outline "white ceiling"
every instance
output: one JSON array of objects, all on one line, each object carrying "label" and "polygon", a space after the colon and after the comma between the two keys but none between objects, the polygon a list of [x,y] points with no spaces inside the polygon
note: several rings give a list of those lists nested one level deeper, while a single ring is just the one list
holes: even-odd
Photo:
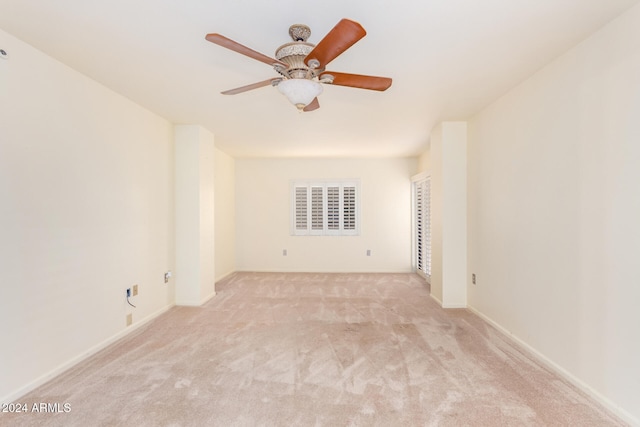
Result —
[{"label": "white ceiling", "polygon": [[[208,0],[0,0],[0,28],[19,38],[173,122],[202,125],[214,133],[217,146],[232,156],[341,157],[414,156],[426,146],[431,128],[441,120],[465,120],[631,6],[639,0],[326,0],[322,1]],[[393,85],[386,93],[328,85],[319,99],[322,108],[311,113],[300,113],[274,88],[269,86],[233,96],[220,95],[221,91],[278,76],[269,66],[205,41],[205,34],[217,32],[271,57],[277,47],[289,41],[288,27],[298,22],[311,27],[310,43],[317,43],[340,19],[345,17],[360,22],[369,34],[331,63],[328,69],[350,73],[393,77]]]}]

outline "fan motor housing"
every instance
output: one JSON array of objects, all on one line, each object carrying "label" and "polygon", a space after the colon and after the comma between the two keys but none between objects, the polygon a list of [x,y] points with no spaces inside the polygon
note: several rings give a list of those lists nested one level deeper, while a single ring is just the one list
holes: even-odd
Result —
[{"label": "fan motor housing", "polygon": [[317,74],[311,70],[304,62],[304,60],[308,54],[312,51],[315,45],[305,42],[300,41],[298,42],[291,42],[283,45],[278,48],[275,53],[276,59],[285,63],[289,66],[287,73],[291,78],[307,78],[307,77],[311,71],[313,78]]},{"label": "fan motor housing", "polygon": [[289,29],[289,34],[293,41],[285,44],[281,46],[276,50],[275,55],[276,59],[287,64],[288,68],[285,70],[276,68],[276,71],[289,78],[303,78],[312,79],[316,77],[322,70],[311,68],[305,64],[304,60],[307,56],[315,47],[315,45],[307,42],[311,32],[308,26],[300,24],[294,24]]}]

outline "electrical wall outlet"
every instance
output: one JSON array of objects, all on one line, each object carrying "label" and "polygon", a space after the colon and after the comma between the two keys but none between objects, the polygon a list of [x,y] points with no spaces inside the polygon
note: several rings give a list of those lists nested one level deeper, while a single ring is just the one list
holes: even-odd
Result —
[{"label": "electrical wall outlet", "polygon": [[287,249],[283,249],[282,255],[285,256],[287,256]]},{"label": "electrical wall outlet", "polygon": [[476,285],[476,274],[474,274],[476,273],[472,274],[472,284],[475,285]]},{"label": "electrical wall outlet", "polygon": [[134,296],[138,295],[138,285],[136,284],[134,285],[133,286],[132,291],[132,295]]},{"label": "electrical wall outlet", "polygon": [[132,325],[132,314],[130,313],[131,314],[127,314],[126,319],[126,326],[128,326]]},{"label": "electrical wall outlet", "polygon": [[366,256],[371,256],[371,251],[369,248],[366,252]]},{"label": "electrical wall outlet", "polygon": [[168,283],[170,278],[172,277],[172,273],[171,271],[167,271],[164,275],[164,283]]}]

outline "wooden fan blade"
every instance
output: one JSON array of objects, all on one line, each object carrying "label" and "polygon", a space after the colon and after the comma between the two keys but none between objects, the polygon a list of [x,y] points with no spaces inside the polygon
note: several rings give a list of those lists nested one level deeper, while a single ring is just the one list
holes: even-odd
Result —
[{"label": "wooden fan blade", "polygon": [[288,65],[280,61],[260,53],[217,33],[207,34],[206,39],[213,43],[244,55],[262,62],[272,66],[275,64],[280,64],[287,69]]},{"label": "wooden fan blade", "polygon": [[251,90],[270,85],[272,85],[274,81],[278,81],[283,79],[277,79],[272,78],[267,80],[248,85],[228,90],[221,92],[222,94],[227,95],[233,95],[245,92]]},{"label": "wooden fan blade", "polygon": [[319,65],[315,68],[324,68],[330,62],[366,35],[366,31],[359,23],[346,19],[342,19],[315,47],[305,58],[304,63],[310,66],[310,61],[318,61]]},{"label": "wooden fan blade", "polygon": [[304,112],[308,112],[313,111],[319,108],[320,106],[317,96],[313,101],[306,106],[303,110]]},{"label": "wooden fan blade", "polygon": [[364,89],[383,91],[387,89],[392,85],[392,78],[343,73],[328,71],[320,75],[321,81],[324,76],[330,75],[334,77],[332,84],[334,85],[345,86]]}]

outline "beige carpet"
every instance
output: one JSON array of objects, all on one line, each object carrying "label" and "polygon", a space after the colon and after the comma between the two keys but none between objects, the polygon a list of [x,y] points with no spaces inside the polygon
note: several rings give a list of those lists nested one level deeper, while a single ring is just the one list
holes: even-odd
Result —
[{"label": "beige carpet", "polygon": [[442,310],[429,296],[427,285],[414,274],[311,274],[237,273],[217,285],[218,295],[202,308],[178,307],[19,400],[30,405],[41,402],[69,404],[71,411],[58,413],[0,414],[1,425],[118,426],[595,426],[624,425],[576,389],[541,366],[493,328],[466,310]]}]

